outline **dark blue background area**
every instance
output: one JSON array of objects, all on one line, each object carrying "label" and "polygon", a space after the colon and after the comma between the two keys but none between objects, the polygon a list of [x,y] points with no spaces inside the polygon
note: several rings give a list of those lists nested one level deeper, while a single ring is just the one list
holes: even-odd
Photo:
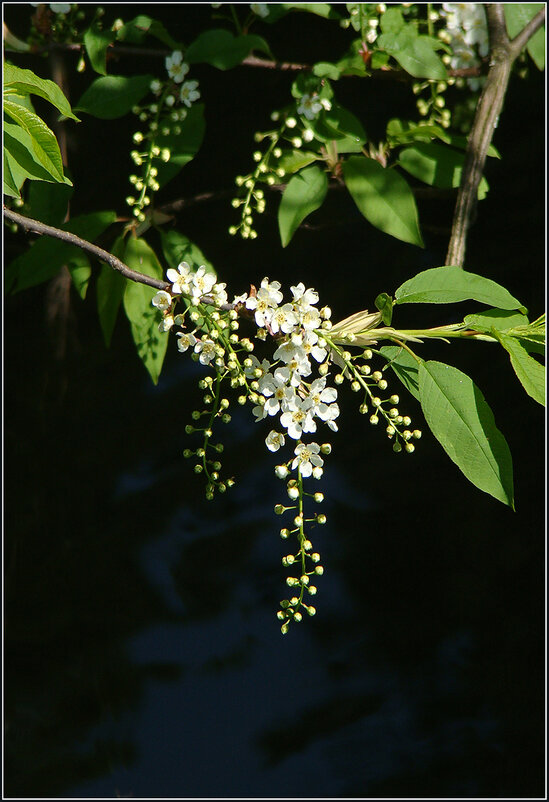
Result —
[{"label": "dark blue background area", "polygon": [[[183,430],[201,401],[198,367],[170,343],[160,383],[153,387],[135,353],[126,321],[120,318],[109,351],[102,345],[93,282],[84,304],[73,293],[63,327],[48,326],[45,313],[52,303],[43,286],[7,298],[5,309],[5,794],[20,797],[116,797],[542,797],[544,792],[544,414],[519,386],[503,350],[483,343],[430,344],[421,355],[455,364],[479,384],[514,455],[516,514],[470,485],[429,434],[416,401],[392,380],[402,409],[424,433],[413,455],[393,454],[384,432],[358,413],[357,396],[342,387],[340,428],[320,484],[328,523],[310,532],[326,571],[318,580],[317,614],[282,638],[275,614],[286,590],[281,558],[288,551],[272,508],[285,500],[285,486],[273,475],[277,457],[264,449],[269,423],[255,424],[250,409],[232,405],[233,421],[216,434],[224,443],[223,469],[238,480],[232,491],[210,503],[182,451],[191,445]],[[270,197],[255,242],[243,242],[225,233],[236,217],[227,197],[186,208],[174,225],[199,245],[235,294],[268,275],[288,288],[299,281],[315,287],[338,319],[372,306],[374,298],[425,268],[443,265],[453,201],[418,201],[427,249],[423,251],[385,236],[367,224],[344,193],[335,191],[282,251],[276,228],[277,196]],[[513,77],[494,141],[503,160],[490,160],[485,171],[491,188],[471,231],[465,267],[501,283],[537,317],[544,307],[544,76],[532,70],[528,82]],[[194,68],[206,106],[207,135],[197,157],[160,194],[159,203],[233,187],[234,175],[250,170],[254,131],[269,127],[269,111],[288,103],[291,75],[241,68],[224,74],[201,65]],[[72,213],[124,206],[133,120],[96,123],[87,117],[75,134],[69,152],[76,188]],[[278,58],[308,61],[335,58],[344,50],[347,34],[329,22],[303,14],[264,32]],[[361,118],[374,142],[381,138],[389,116],[414,117],[410,90],[369,81],[340,81],[337,96]],[[155,6],[153,10],[175,37],[191,41],[210,14],[209,6]],[[398,309],[397,325],[409,328],[458,320],[481,305],[461,304],[450,307]],[[24,37],[26,9],[5,12],[13,32]],[[19,234],[6,242],[8,260],[25,246]],[[91,77],[76,75],[73,102]],[[108,15],[130,17],[130,7],[112,6]],[[46,76],[47,62],[23,63]],[[158,60],[138,68],[161,73]],[[150,7],[131,6],[131,14],[152,12]],[[133,71],[135,64],[120,65],[113,72]]]}]

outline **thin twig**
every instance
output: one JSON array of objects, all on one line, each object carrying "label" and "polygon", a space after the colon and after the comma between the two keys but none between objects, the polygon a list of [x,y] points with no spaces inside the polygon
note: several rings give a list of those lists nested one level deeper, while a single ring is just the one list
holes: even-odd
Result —
[{"label": "thin twig", "polygon": [[8,209],[4,205],[4,216],[9,220],[16,223],[26,230],[42,235],[49,236],[66,242],[88,252],[104,262],[130,280],[150,286],[159,290],[166,290],[170,287],[168,283],[141,273],[130,268],[114,255],[72,233],[53,227],[27,217]]},{"label": "thin twig", "polygon": [[513,63],[529,39],[543,23],[545,18],[545,9],[541,10],[514,40],[510,41],[507,33],[502,3],[490,3],[485,5],[490,41],[490,68],[477,107],[467,146],[462,175],[454,212],[451,235],[445,264],[463,267],[464,262],[467,234],[475,213],[479,185],[482,178],[486,157],[503,104],[509,81]]},{"label": "thin twig", "polygon": [[[252,54],[243,59],[239,66],[286,72],[309,72],[313,70],[313,65],[302,63],[271,60],[258,57]],[[172,53],[171,49],[149,48],[128,45],[110,44],[107,49],[107,58],[116,58],[120,56],[136,56],[164,58]],[[372,70],[368,76],[380,80],[391,80],[409,82],[418,80],[404,70],[396,68]],[[30,47],[34,55],[56,50],[80,53],[84,51],[84,45],[80,43],[72,43],[53,42],[43,45]],[[485,73],[485,66],[447,70],[448,77],[463,78],[477,77]],[[341,78],[357,77],[352,74],[342,73]],[[6,47],[7,52],[19,52],[14,48]]]}]

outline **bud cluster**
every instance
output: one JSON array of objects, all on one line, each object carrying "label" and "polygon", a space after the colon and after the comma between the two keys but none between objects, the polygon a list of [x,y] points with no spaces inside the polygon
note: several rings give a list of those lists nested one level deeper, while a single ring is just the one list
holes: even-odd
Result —
[{"label": "bud cluster", "polygon": [[150,103],[142,103],[133,107],[132,112],[145,127],[145,131],[137,130],[133,135],[133,142],[137,147],[131,151],[130,156],[136,167],[141,168],[139,175],[135,174],[130,175],[129,180],[137,194],[128,196],[125,201],[132,209],[132,213],[138,222],[144,222],[146,218],[144,208],[150,205],[154,193],[160,189],[159,168],[171,159],[171,149],[165,144],[170,142],[169,137],[178,136],[182,133],[182,125],[192,104],[200,98],[197,81],[183,81],[189,70],[180,51],[175,51],[164,60],[168,76],[164,81],[156,79],[151,82],[150,88],[153,98]]}]

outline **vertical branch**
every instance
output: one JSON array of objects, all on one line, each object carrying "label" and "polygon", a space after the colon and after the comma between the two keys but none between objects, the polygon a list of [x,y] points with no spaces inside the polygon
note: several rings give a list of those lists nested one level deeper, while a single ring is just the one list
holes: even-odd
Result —
[{"label": "vertical branch", "polygon": [[483,173],[486,157],[503,104],[508,85],[513,63],[528,40],[545,21],[545,9],[538,13],[512,42],[507,33],[502,3],[485,4],[490,40],[490,68],[477,107],[468,142],[462,176],[455,207],[451,235],[445,264],[463,267],[464,262],[467,234],[474,217],[477,201],[478,188]]}]

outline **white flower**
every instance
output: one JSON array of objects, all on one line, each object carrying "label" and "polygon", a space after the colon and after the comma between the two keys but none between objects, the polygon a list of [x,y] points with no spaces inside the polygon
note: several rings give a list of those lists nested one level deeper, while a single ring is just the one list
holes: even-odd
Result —
[{"label": "white flower", "polygon": [[59,4],[50,4],[50,8],[54,13],[61,14],[66,14],[70,12],[71,8],[71,4],[61,3]]},{"label": "white flower", "polygon": [[189,66],[183,62],[183,56],[181,51],[174,51],[171,55],[166,57],[165,61],[165,65],[169,75],[173,79],[175,83],[182,83],[186,74],[189,72]]},{"label": "white flower", "polygon": [[172,303],[172,299],[170,294],[164,290],[160,290],[152,299],[152,305],[156,307],[160,311],[166,311],[171,308]]},{"label": "white flower", "polygon": [[197,344],[197,340],[192,333],[177,332],[176,335],[179,338],[177,342],[178,351],[183,352],[187,351],[189,347],[193,347]]},{"label": "white flower", "polygon": [[331,409],[331,405],[337,400],[337,390],[332,387],[326,387],[326,377],[313,381],[309,389],[309,393],[304,402],[304,404],[311,414],[325,421],[333,422],[333,420],[339,413],[339,409],[336,404],[337,411],[334,413]]},{"label": "white flower", "polygon": [[308,443],[310,444],[299,443],[294,452],[296,456],[292,463],[292,469],[295,470],[298,466],[301,476],[308,477],[313,473],[313,468],[321,468],[323,464],[323,459],[319,456],[320,448],[317,443]]},{"label": "white flower", "polygon": [[279,450],[279,448],[285,444],[285,438],[283,434],[272,430],[267,437],[265,441],[267,447],[270,451],[275,452]]},{"label": "white flower", "polygon": [[206,271],[206,267],[202,265],[198,269],[192,276],[191,290],[192,298],[194,303],[198,302],[203,296],[208,295],[216,282],[215,274]]},{"label": "white flower", "polygon": [[303,115],[306,119],[311,120],[315,118],[324,106],[319,102],[318,95],[312,95],[304,94],[301,98],[297,107],[297,113]]},{"label": "white flower", "polygon": [[327,411],[326,415],[323,419],[324,421],[332,431],[338,431],[338,427],[334,419],[340,415],[340,410],[338,404],[332,403],[327,407]]},{"label": "white flower", "polygon": [[283,297],[280,291],[280,283],[275,281],[270,283],[267,277],[261,281],[261,286],[255,296],[248,297],[246,301],[246,307],[255,311],[255,320],[257,325],[261,328],[266,327],[270,322],[273,308],[281,302]]},{"label": "white flower", "polygon": [[165,315],[159,324],[159,331],[164,332],[168,332],[173,326],[175,322],[173,315]]},{"label": "white flower", "polygon": [[301,438],[303,432],[315,432],[317,427],[310,412],[296,395],[288,406],[288,410],[281,415],[280,422],[283,427],[287,429],[289,436],[297,440]]},{"label": "white flower", "polygon": [[267,414],[274,415],[280,410],[283,412],[287,410],[295,399],[295,390],[288,384],[290,377],[290,372],[288,368],[277,368],[272,376],[269,372],[259,380],[259,391],[268,399],[265,403],[263,407]]},{"label": "white flower", "polygon": [[161,83],[157,78],[150,83],[150,88],[151,92],[155,94],[159,94],[162,88],[162,84]]},{"label": "white flower", "polygon": [[269,9],[267,3],[253,3],[249,5],[251,9],[257,16],[264,18],[269,15]]},{"label": "white flower", "polygon": [[171,268],[167,270],[167,278],[173,284],[172,291],[175,294],[190,294],[191,290],[191,285],[193,274],[189,265],[187,262],[183,262],[178,265],[177,271]]},{"label": "white flower", "polygon": [[217,306],[221,306],[228,303],[228,296],[226,290],[226,283],[216,283],[212,289],[213,300]]},{"label": "white flower", "polygon": [[205,338],[197,341],[194,347],[194,352],[200,354],[199,359],[200,363],[207,366],[216,356],[216,352],[215,343],[207,338]]},{"label": "white flower", "polygon": [[313,289],[306,289],[303,283],[301,281],[298,285],[289,287],[294,297],[294,303],[302,307],[306,308],[317,303],[319,299],[318,293]]},{"label": "white flower", "polygon": [[318,310],[311,306],[300,309],[300,325],[306,330],[311,331],[320,327],[321,323],[320,315]]},{"label": "white flower", "polygon": [[304,348],[302,344],[302,339],[300,335],[293,335],[291,340],[280,345],[274,354],[274,359],[283,361],[290,370],[290,380],[292,385],[296,387],[299,386],[302,377],[310,375],[311,371],[311,367]]},{"label": "white flower", "polygon": [[280,331],[287,334],[292,332],[294,328],[298,325],[298,318],[294,311],[292,306],[289,302],[275,309],[270,318],[270,326],[273,333],[276,333]]},{"label": "white flower", "polygon": [[317,362],[322,363],[326,358],[328,354],[326,347],[326,343],[324,339],[320,339],[318,335],[314,331],[306,330],[303,335],[303,346],[305,353],[307,356],[311,355]]},{"label": "white flower", "polygon": [[191,107],[192,103],[196,100],[200,98],[200,93],[197,89],[198,85],[198,81],[193,80],[185,82],[181,88],[180,93],[180,99],[187,107]]}]

